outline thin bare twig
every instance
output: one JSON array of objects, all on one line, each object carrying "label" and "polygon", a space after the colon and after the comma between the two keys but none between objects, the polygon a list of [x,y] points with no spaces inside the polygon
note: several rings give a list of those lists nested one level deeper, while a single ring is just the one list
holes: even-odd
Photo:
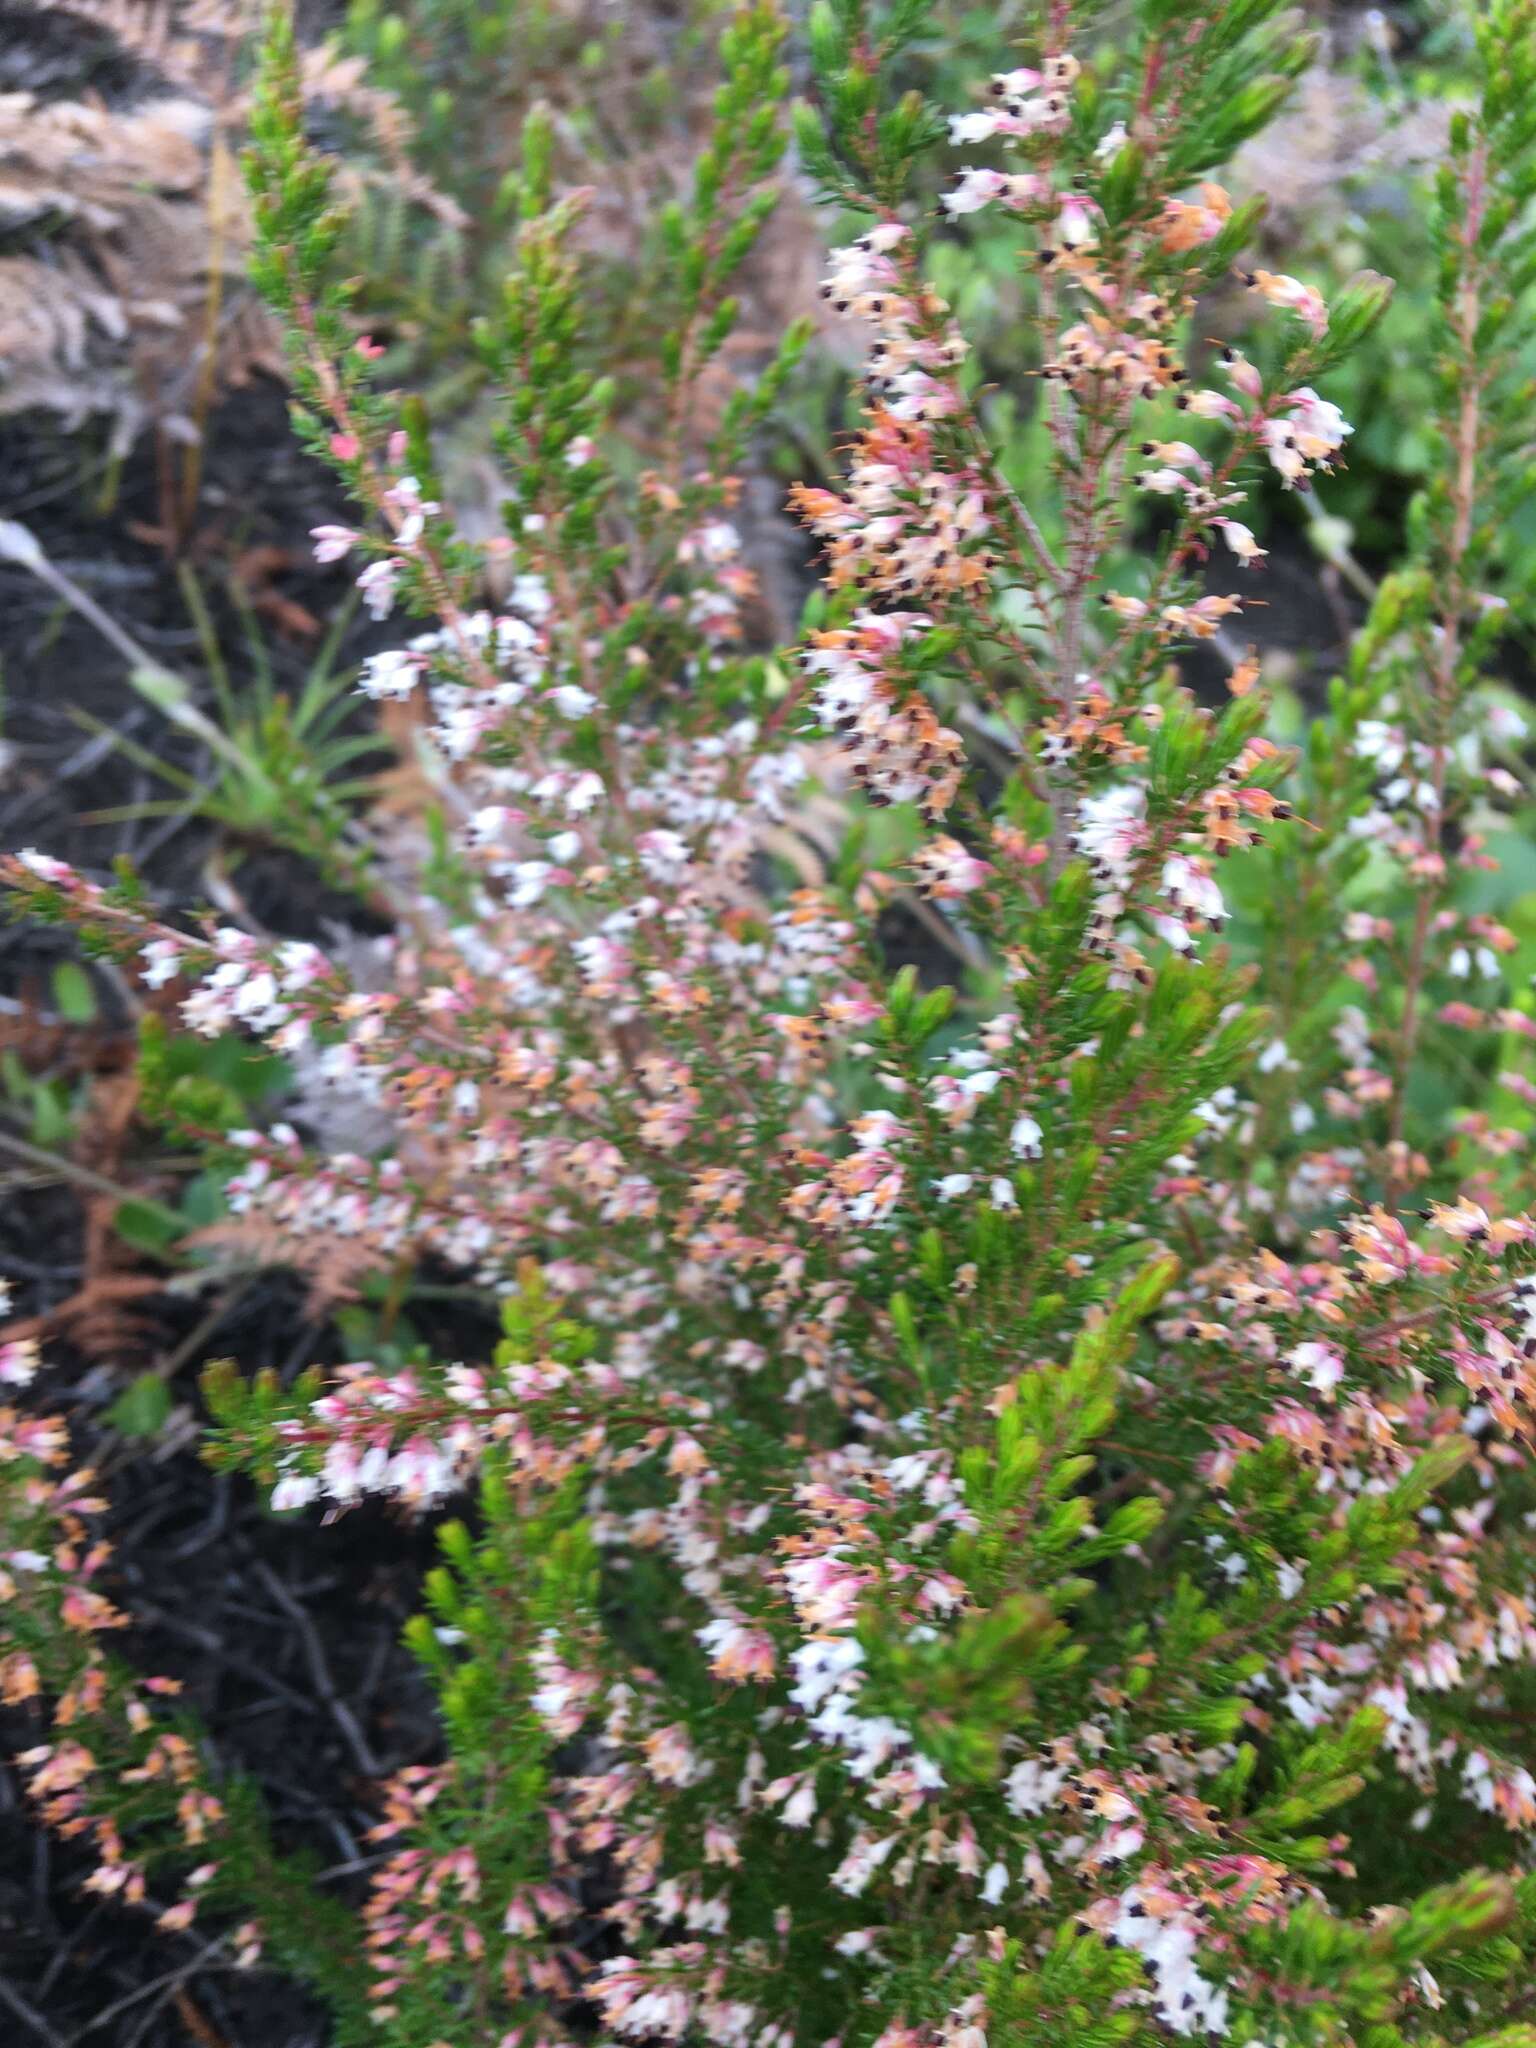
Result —
[{"label": "thin bare twig", "polygon": [[36,1146],[4,1130],[0,1130],[0,1148],[44,1170],[52,1177],[70,1182],[121,1203],[134,1203],[154,1210],[163,1217],[174,1220],[179,1230],[184,1219],[160,1203],[69,1159]]},{"label": "thin bare twig", "polygon": [[[74,2048],[77,2043],[144,1999],[163,1993],[150,2015],[168,2000],[175,1988],[197,1973],[225,1946],[222,1936],[203,1946],[191,1960],[134,1989],[98,2013],[71,2037],[68,2043],[60,2043],[58,2048]],[[140,2038],[147,2027],[137,2031],[135,2038]]]},{"label": "thin bare twig", "polygon": [[258,1561],[255,1572],[271,1597],[292,1621],[300,1634],[315,1689],[338,1729],[358,1769],[366,1777],[377,1778],[383,1775],[383,1767],[375,1757],[355,1716],[338,1694],[321,1642],[308,1613],[267,1564]]},{"label": "thin bare twig", "polygon": [[49,2048],[69,2048],[62,2036],[57,2033],[48,2022],[4,1977],[0,1977],[0,2005],[4,2005],[24,2027],[28,2029]]}]

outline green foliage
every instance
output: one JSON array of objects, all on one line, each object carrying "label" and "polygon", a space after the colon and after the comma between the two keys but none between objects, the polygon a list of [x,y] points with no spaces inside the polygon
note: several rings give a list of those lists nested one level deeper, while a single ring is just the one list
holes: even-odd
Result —
[{"label": "green foliage", "polygon": [[442,1563],[426,1575],[426,1610],[407,1627],[407,1642],[430,1675],[438,1698],[451,1761],[433,1790],[415,1845],[438,1860],[467,1855],[476,1874],[458,1935],[463,1961],[408,1974],[390,2023],[401,2040],[427,2040],[453,2026],[466,2007],[484,2012],[499,2004],[510,2020],[538,2025],[544,2005],[539,1995],[516,1998],[525,1929],[508,1924],[508,1904],[549,1885],[552,1855],[546,1814],[551,1740],[529,1702],[539,1682],[532,1654],[581,1632],[593,1611],[593,1549],[578,1517],[576,1488],[536,1509],[495,1459],[481,1474],[476,1532],[453,1520],[437,1531]]},{"label": "green foliage", "polygon": [[20,1122],[29,1143],[45,1149],[65,1143],[73,1135],[80,1106],[80,1089],[62,1077],[36,1076],[28,1072],[12,1048],[0,1050],[0,1087],[8,1114]]},{"label": "green foliage", "polygon": [[1084,2048],[1115,2048],[1145,2030],[1142,2015],[1120,2001],[1137,1984],[1138,1969],[1133,1956],[1113,1952],[1096,1938],[1065,1925],[1058,1929],[1043,1957],[1028,1957],[1021,1941],[1007,1940],[984,1962],[979,1973],[993,2030],[1012,2048],[1049,2048],[1060,2042],[1064,2025]]},{"label": "green foliage", "polygon": [[126,1437],[155,1437],[171,1413],[172,1395],[162,1375],[152,1372],[139,1375],[127,1385],[106,1410],[105,1421]]},{"label": "green foliage", "polygon": [[[1519,533],[1531,378],[1524,353],[1531,280],[1529,208],[1536,191],[1536,137],[1523,91],[1531,61],[1529,11],[1515,6],[1489,9],[1478,24],[1479,112],[1453,120],[1451,154],[1439,176],[1429,222],[1438,273],[1431,306],[1417,309],[1429,332],[1419,360],[1434,371],[1417,424],[1428,475],[1407,508],[1404,558],[1376,584],[1344,676],[1331,684],[1329,718],[1314,725],[1302,764],[1295,807],[1314,829],[1276,842],[1264,860],[1257,917],[1263,991],[1294,1066],[1264,1085],[1270,1139],[1293,1101],[1307,1092],[1344,1007],[1358,998],[1359,985],[1340,976],[1352,951],[1346,913],[1380,895],[1369,833],[1345,827],[1368,813],[1380,780],[1380,747],[1402,723],[1422,735],[1444,818],[1440,834],[1479,829],[1478,796],[1455,766],[1455,749],[1478,744],[1519,772],[1517,751],[1468,734],[1491,723],[1490,664],[1536,590]],[[1478,900],[1464,878],[1436,873],[1428,885],[1380,906],[1421,926],[1383,999],[1394,1017],[1392,1054],[1399,1071],[1416,1059],[1412,1100],[1422,1109],[1455,1101],[1464,1088],[1465,1034],[1420,1033],[1428,998],[1425,941],[1437,914],[1511,909],[1521,883]]]},{"label": "green foliage", "polygon": [[256,1049],[232,1032],[205,1039],[170,1030],[162,1019],[150,1013],[140,1020],[137,1077],[140,1085],[139,1114],[148,1120],[206,1135],[249,1126],[263,1105],[280,1097],[291,1080],[291,1069],[283,1058]]},{"label": "green foliage", "polygon": [[899,59],[930,26],[932,0],[896,0],[884,8],[865,0],[815,0],[807,23],[807,44],[820,104],[796,107],[794,131],[799,158],[820,186],[822,198],[866,214],[894,208],[904,196],[919,157],[936,142],[942,131],[941,115],[916,90],[894,95],[888,81]]},{"label": "green foliage", "polygon": [[[229,587],[241,617],[250,674],[237,680],[230,672],[206,599],[193,571],[184,566],[180,582],[214,694],[217,723],[192,728],[211,741],[211,769],[193,775],[119,732],[113,744],[177,794],[96,814],[97,822],[160,815],[197,814],[242,839],[282,846],[306,858],[329,884],[360,889],[367,885],[372,852],[353,815],[376,788],[376,771],[388,757],[376,732],[358,730],[352,712],[353,677],[337,658],[355,611],[350,604],[339,608],[294,694],[282,685],[260,626],[235,581]],[[176,724],[189,724],[190,695],[184,688],[168,689],[164,672],[133,672],[129,680]],[[83,711],[80,722],[104,732],[110,729]],[[374,773],[357,771],[363,762],[373,763]]]}]

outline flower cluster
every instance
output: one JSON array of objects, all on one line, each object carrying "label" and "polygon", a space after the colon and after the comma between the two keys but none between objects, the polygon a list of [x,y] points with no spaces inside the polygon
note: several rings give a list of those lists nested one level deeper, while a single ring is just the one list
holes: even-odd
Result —
[{"label": "flower cluster", "polygon": [[849,474],[847,496],[797,485],[789,500],[807,527],[826,544],[832,587],[850,586],[867,598],[903,601],[935,595],[959,596],[982,587],[994,562],[983,545],[988,529],[984,497],[976,479],[935,469],[932,429],[877,408],[860,438]]},{"label": "flower cluster", "polygon": [[800,658],[805,672],[815,679],[813,703],[820,720],[839,736],[849,770],[870,800],[877,804],[916,802],[929,823],[942,818],[959,788],[964,762],[960,737],[940,723],[923,693],[902,675],[901,653],[932,624],[924,613],[858,613],[851,627],[815,633]]},{"label": "flower cluster", "polygon": [[[953,373],[966,354],[965,342],[948,318],[947,304],[917,277],[913,264],[910,229],[898,221],[885,221],[847,247],[833,252],[831,274],[820,289],[837,314],[869,324],[876,331],[867,348],[865,379],[869,393],[893,423],[936,421],[954,413],[959,403]],[[890,460],[884,450],[873,459]]]},{"label": "flower cluster", "polygon": [[[64,1838],[85,1846],[93,1860],[82,1882],[87,1894],[150,1912],[161,1931],[182,1932],[209,1901],[227,1908],[225,1809],[196,1746],[172,1718],[179,1682],[131,1671],[114,1659],[107,1644],[131,1619],[102,1588],[110,1582],[112,1547],[94,1529],[106,1506],[89,1469],[69,1469],[66,1433],[56,1422],[0,1410],[0,1604],[0,1701],[25,1731],[14,1759],[20,1780],[40,1819]],[[251,1967],[262,1956],[262,1930],[249,1920],[228,1939],[236,1966]],[[175,1895],[150,1901],[151,1873],[169,1865],[177,1874]]]}]

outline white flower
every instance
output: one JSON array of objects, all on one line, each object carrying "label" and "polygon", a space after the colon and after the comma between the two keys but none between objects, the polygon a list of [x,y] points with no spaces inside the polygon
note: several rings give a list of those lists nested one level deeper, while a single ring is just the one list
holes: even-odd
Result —
[{"label": "white flower", "polygon": [[1022,1817],[1038,1815],[1054,1804],[1068,1776],[1067,1766],[1049,1767],[1032,1758],[1014,1766],[1004,1784],[1006,1801],[1011,1811]]},{"label": "white flower", "polygon": [[1244,567],[1266,557],[1268,551],[1258,544],[1250,528],[1238,521],[1223,517],[1213,522],[1221,531],[1229,549]]},{"label": "white flower", "polygon": [[510,597],[511,606],[527,618],[537,622],[543,620],[553,607],[547,584],[542,577],[532,574],[523,574],[515,577]]},{"label": "white flower", "polygon": [[1003,194],[1009,182],[1005,174],[994,170],[967,167],[962,169],[958,183],[942,196],[943,207],[952,217],[980,211]]},{"label": "white flower", "polygon": [[1010,1145],[1015,1155],[1028,1159],[1039,1159],[1042,1153],[1043,1130],[1035,1118],[1026,1113],[1021,1115],[1015,1120],[1010,1133]]},{"label": "white flower", "polygon": [[487,805],[476,810],[468,820],[467,831],[470,843],[481,848],[500,840],[514,814],[506,805]]},{"label": "white flower", "polygon": [[1113,787],[1097,795],[1084,796],[1079,806],[1074,838],[1075,848],[1086,856],[1106,879],[1127,880],[1136,856],[1146,838],[1145,812],[1146,788],[1137,782]]},{"label": "white flower", "polygon": [[40,1355],[36,1339],[22,1337],[0,1343],[0,1386],[19,1387],[28,1385],[36,1377]]},{"label": "white flower", "polygon": [[1512,707],[1498,702],[1487,705],[1486,716],[1487,730],[1491,736],[1505,741],[1516,742],[1526,737],[1529,730],[1527,722],[1519,712]]},{"label": "white flower", "polygon": [[1003,1078],[1000,1070],[986,1068],[966,1074],[958,1083],[959,1093],[967,1099],[983,1098],[994,1091]]},{"label": "white flower", "polygon": [[579,686],[567,683],[560,685],[548,692],[545,700],[563,717],[574,719],[582,717],[595,709],[597,700],[587,691]]},{"label": "white flower", "polygon": [[1344,1359],[1333,1346],[1317,1341],[1308,1341],[1295,1346],[1287,1355],[1287,1362],[1304,1382],[1326,1396],[1331,1395],[1344,1376]]},{"label": "white flower", "polygon": [[29,847],[20,850],[16,855],[18,862],[39,878],[49,883],[60,883],[72,880],[75,870],[67,863]]},{"label": "white flower", "polygon": [[1003,117],[999,110],[980,109],[950,118],[950,142],[955,145],[974,143],[989,140],[997,131]]},{"label": "white flower", "polygon": [[166,938],[148,941],[141,950],[141,960],[145,963],[140,974],[146,986],[152,989],[163,987],[180,973],[183,956],[182,948],[174,941]]},{"label": "white flower", "polygon": [[310,529],[310,537],[314,543],[314,556],[317,563],[326,564],[342,559],[355,545],[357,537],[353,530],[339,525],[327,524]]},{"label": "white flower", "polygon": [[362,594],[371,616],[376,620],[381,620],[389,615],[393,607],[396,587],[401,569],[401,563],[392,557],[384,557],[368,565],[357,578],[356,586]]},{"label": "white flower", "polygon": [[1092,207],[1080,196],[1069,192],[1061,196],[1057,222],[1057,231],[1062,242],[1069,247],[1083,247],[1095,241]]},{"label": "white flower", "polygon": [[416,687],[421,675],[421,664],[418,657],[403,649],[385,649],[367,657],[359,686],[363,693],[374,699],[399,699],[409,696]]},{"label": "white flower", "polygon": [[784,1806],[782,1814],[783,1823],[789,1828],[796,1829],[807,1827],[816,1813],[817,1801],[814,1780],[809,1778],[793,1793]]},{"label": "white flower", "polygon": [[508,893],[508,903],[514,909],[529,908],[541,900],[550,877],[555,872],[552,863],[542,860],[527,860],[515,864],[513,869],[514,885]]},{"label": "white flower", "polygon": [[734,560],[740,553],[740,535],[733,525],[723,519],[706,522],[685,535],[677,546],[678,559],[685,561],[699,560],[716,565]]}]

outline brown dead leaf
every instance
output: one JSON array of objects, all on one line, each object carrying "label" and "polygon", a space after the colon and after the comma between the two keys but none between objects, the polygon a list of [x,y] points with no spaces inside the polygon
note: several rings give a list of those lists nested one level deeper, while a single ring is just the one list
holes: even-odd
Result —
[{"label": "brown dead leaf", "polygon": [[267,544],[248,547],[236,555],[230,565],[230,578],[240,586],[254,611],[271,622],[278,631],[294,638],[312,639],[320,632],[320,620],[307,608],[277,588],[275,578],[293,568],[295,559],[290,551],[279,546]]}]

